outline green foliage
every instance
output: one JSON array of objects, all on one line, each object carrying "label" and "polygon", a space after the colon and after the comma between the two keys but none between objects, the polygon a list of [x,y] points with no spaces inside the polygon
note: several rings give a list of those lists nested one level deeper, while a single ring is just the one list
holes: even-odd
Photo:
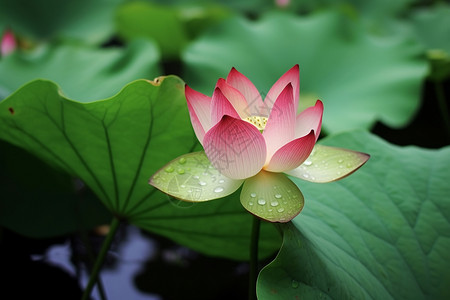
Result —
[{"label": "green foliage", "polygon": [[186,66],[186,80],[189,85],[211,95],[215,79],[226,76],[232,66],[248,76],[263,93],[268,91],[270,87],[283,72],[297,63],[300,65],[301,88],[300,103],[304,107],[313,105],[317,98],[324,101],[325,109],[323,123],[324,129],[330,133],[356,128],[369,128],[378,120],[392,127],[398,127],[406,124],[418,108],[420,87],[426,71],[425,61],[418,58],[420,51],[416,44],[404,39],[375,38],[367,36],[364,32],[356,27],[359,23],[353,23],[339,14],[330,12],[300,18],[285,14],[269,14],[257,22],[252,22],[241,19],[233,19],[224,23],[190,45],[182,56]]},{"label": "green foliage", "polygon": [[412,20],[414,31],[420,40],[425,45],[427,49],[442,49],[450,55],[450,39],[442,37],[450,37],[450,5],[443,3],[427,9],[423,8],[414,12],[412,15]]},{"label": "green foliage", "polygon": [[[55,83],[39,80],[28,84],[0,103],[0,138],[25,149],[54,166],[82,179],[93,191],[111,212],[137,226],[168,237],[204,253],[238,259],[248,259],[248,245],[252,217],[241,207],[237,194],[217,203],[185,207],[148,185],[149,177],[170,160],[193,150],[197,145],[190,123],[184,93],[184,82],[175,76],[161,77],[157,82],[137,81],[128,85],[118,94],[110,99],[86,103],[77,102],[64,98]],[[261,254],[266,256],[279,247],[279,234],[268,224],[264,227]],[[22,218],[20,208],[12,218]],[[39,206],[35,212],[39,213]]]},{"label": "green foliage", "polygon": [[186,44],[188,39],[182,23],[174,9],[170,7],[152,5],[145,2],[132,2],[124,5],[118,10],[116,18],[117,27],[119,35],[127,40],[140,37],[146,37],[155,40],[159,46],[164,57],[169,58],[173,58],[178,56],[179,52]]},{"label": "green foliage", "polygon": [[260,299],[330,299],[447,299],[450,295],[448,284],[450,273],[448,266],[450,241],[450,203],[447,198],[450,193],[448,166],[450,162],[450,147],[439,150],[425,150],[412,147],[400,147],[391,145],[368,133],[356,132],[334,136],[325,140],[324,144],[344,146],[370,153],[372,157],[355,175],[338,182],[321,185],[297,181],[305,196],[305,207],[302,213],[284,228],[284,240],[282,248],[276,259],[261,272],[258,284],[258,294]]},{"label": "green foliage", "polygon": [[438,80],[443,80],[450,77],[450,39],[445,37],[450,37],[450,5],[446,5],[442,3],[442,5],[437,5],[430,9],[422,9],[415,12],[412,16],[412,23],[414,31],[418,39],[428,50],[427,55],[431,65],[431,69],[430,74],[431,78]]},{"label": "green foliage", "polygon": [[136,79],[148,78],[152,79],[160,74],[158,64],[159,54],[153,43],[141,40],[130,44],[124,49],[116,48],[98,49],[82,46],[65,44],[61,45],[56,44],[40,47],[30,52],[26,51],[14,53],[0,60],[0,73],[9,75],[0,77],[0,99],[4,98],[27,82],[37,78],[43,78],[55,81],[60,85],[64,94],[71,98],[78,99],[84,102],[96,100],[112,96],[119,91],[122,86]]},{"label": "green foliage", "polygon": [[191,40],[195,38],[208,29],[218,23],[232,16],[232,12],[224,7],[219,5],[210,4],[204,5],[186,4],[176,8],[179,16],[188,35]]},{"label": "green foliage", "polygon": [[47,40],[51,38],[62,37],[70,39],[74,39],[96,44],[105,40],[111,36],[113,32],[113,13],[117,6],[122,0],[95,1],[89,0],[68,0],[64,1],[54,0],[2,0],[0,3],[0,16],[1,22],[18,34],[24,36],[39,40]]},{"label": "green foliage", "polygon": [[116,14],[116,25],[119,36],[124,40],[129,41],[138,38],[147,38],[156,42],[160,48],[163,58],[169,60],[174,60],[179,58],[181,52],[187,44],[189,40],[201,33],[206,28],[228,17],[229,13],[227,10],[219,6],[208,5],[202,6],[190,4],[179,6],[158,5],[147,2],[139,1],[124,4],[118,10]]}]

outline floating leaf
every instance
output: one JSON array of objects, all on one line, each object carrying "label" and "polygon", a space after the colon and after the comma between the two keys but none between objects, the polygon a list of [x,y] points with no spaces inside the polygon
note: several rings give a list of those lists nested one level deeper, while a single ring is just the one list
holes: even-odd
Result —
[{"label": "floating leaf", "polygon": [[298,17],[281,13],[265,15],[261,20],[254,22],[236,18],[215,27],[188,47],[182,56],[186,66],[186,81],[190,86],[211,96],[216,78],[225,76],[233,66],[250,78],[261,92],[267,92],[278,77],[287,69],[298,63],[300,67],[301,86],[300,104],[303,108],[313,105],[317,98],[323,99],[325,108],[323,122],[324,129],[330,133],[355,128],[369,128],[378,120],[392,127],[398,127],[406,124],[411,119],[419,104],[421,83],[426,73],[426,62],[417,56],[422,52],[417,45],[408,40],[402,39],[374,38],[367,35],[348,19],[336,13],[329,12],[305,17]]},{"label": "floating leaf", "polygon": [[0,73],[9,75],[0,77],[0,99],[4,98],[27,82],[39,78],[53,80],[60,85],[64,94],[71,98],[79,99],[84,102],[96,100],[112,96],[119,91],[122,86],[136,79],[152,79],[160,74],[158,66],[159,54],[154,44],[148,41],[136,41],[124,49],[116,48],[96,49],[83,46],[65,45],[53,45],[36,49],[31,52],[17,52],[0,60]]},{"label": "floating leaf", "polygon": [[[59,92],[59,87],[50,82],[39,80],[28,84],[0,103],[0,138],[25,149],[54,166],[82,179],[94,192],[112,213],[140,227],[165,236],[204,253],[238,259],[247,259],[248,255],[252,218],[241,206],[237,195],[232,195],[223,201],[215,201],[187,206],[147,185],[149,177],[169,161],[196,148],[197,144],[190,122],[184,92],[184,82],[175,76],[161,77],[155,82],[140,80],[127,85],[120,93],[109,99],[87,103],[76,102],[65,98]],[[261,255],[269,255],[279,247],[279,234],[269,223],[262,227]],[[20,211],[15,217],[20,218]]]},{"label": "floating leaf", "polygon": [[372,158],[354,175],[340,181],[322,185],[295,180],[305,194],[305,209],[291,223],[284,227],[284,240],[282,248],[276,259],[261,271],[258,283],[258,299],[350,299],[447,299],[450,295],[448,284],[450,273],[448,266],[450,242],[450,203],[447,198],[450,193],[448,166],[450,162],[450,147],[439,150],[426,150],[413,147],[400,147],[391,145],[368,133],[355,132],[327,138],[323,143],[334,146],[342,146],[370,153]]}]

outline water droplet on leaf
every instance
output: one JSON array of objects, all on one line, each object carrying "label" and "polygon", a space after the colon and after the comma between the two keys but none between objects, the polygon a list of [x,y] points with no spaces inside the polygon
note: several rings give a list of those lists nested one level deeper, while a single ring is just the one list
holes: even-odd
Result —
[{"label": "water droplet on leaf", "polygon": [[202,181],[199,181],[199,185],[204,186],[206,185],[206,182]]},{"label": "water droplet on leaf", "polygon": [[185,173],[185,170],[181,168],[179,168],[178,170],[177,168],[177,173],[181,175]]},{"label": "water droplet on leaf", "polygon": [[277,211],[280,213],[284,211],[285,209],[282,207],[280,207],[280,209],[279,207]]},{"label": "water droplet on leaf", "polygon": [[256,196],[256,193],[252,193],[249,195],[253,198],[257,197]]},{"label": "water droplet on leaf", "polygon": [[298,281],[294,280],[293,279],[291,284],[292,288],[298,288],[299,284]]},{"label": "water droplet on leaf", "polygon": [[273,201],[269,204],[272,204],[270,205],[274,207],[279,205],[278,201]]},{"label": "water droplet on leaf", "polygon": [[221,187],[216,187],[214,190],[214,192],[218,193],[223,192],[224,189]]},{"label": "water droplet on leaf", "polygon": [[277,194],[276,193],[275,198],[279,199],[283,197],[282,196],[281,194]]},{"label": "water droplet on leaf", "polygon": [[172,173],[174,170],[175,169],[171,166],[168,167],[164,170],[168,173]]},{"label": "water droplet on leaf", "polygon": [[266,204],[266,200],[264,199],[259,199],[258,202],[258,204],[263,205],[265,205]]},{"label": "water droplet on leaf", "polygon": [[186,162],[186,158],[182,157],[179,161],[180,164],[185,164]]}]

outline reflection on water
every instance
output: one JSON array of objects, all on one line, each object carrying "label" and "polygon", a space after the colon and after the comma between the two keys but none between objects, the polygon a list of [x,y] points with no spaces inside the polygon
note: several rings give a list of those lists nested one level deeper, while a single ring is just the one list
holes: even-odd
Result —
[{"label": "reflection on water", "polygon": [[[247,299],[248,263],[207,257],[163,238],[149,235],[132,226],[123,225],[119,230],[100,274],[107,300],[168,300],[189,299],[202,300]],[[87,253],[86,248],[78,236],[63,237],[54,239],[32,239],[24,237],[5,229],[2,233],[0,228],[0,273],[2,280],[0,299],[5,299],[4,295],[13,294],[15,299],[35,299],[41,297],[48,299],[63,299],[68,300],[81,298],[82,288],[86,286],[88,281],[86,262]],[[89,238],[91,247],[99,251],[103,238],[92,234]],[[96,287],[92,293],[92,299],[102,299]]]},{"label": "reflection on water", "polygon": [[[152,300],[163,299],[155,295],[151,295],[142,292],[136,289],[133,280],[137,272],[139,272],[147,260],[154,256],[155,250],[154,242],[148,238],[144,237],[138,229],[132,226],[124,226],[124,232],[119,233],[118,237],[123,237],[124,239],[114,245],[112,251],[109,252],[108,258],[105,266],[101,272],[101,278],[106,295],[109,300],[135,299],[136,300]],[[77,264],[72,262],[72,248],[70,242],[68,241],[61,245],[55,245],[48,249],[44,256],[40,255],[32,255],[33,260],[39,259],[61,268],[73,276],[79,278],[80,284],[83,287],[87,285],[89,279],[87,270],[84,264]],[[92,299],[101,299],[98,292],[97,287],[95,287],[92,293]]]}]

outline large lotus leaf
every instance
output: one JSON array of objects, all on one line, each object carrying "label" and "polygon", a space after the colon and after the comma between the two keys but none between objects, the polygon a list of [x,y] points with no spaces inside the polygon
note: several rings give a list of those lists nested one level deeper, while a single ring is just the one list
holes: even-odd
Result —
[{"label": "large lotus leaf", "polygon": [[89,0],[68,0],[64,1],[54,0],[2,0],[0,3],[0,16],[1,22],[5,24],[20,35],[27,36],[37,39],[47,39],[57,37],[72,38],[86,42],[93,43],[98,43],[108,38],[113,32],[113,16],[117,5],[124,0],[95,1]]},{"label": "large lotus leaf", "polygon": [[55,45],[36,49],[31,52],[16,52],[0,60],[0,74],[4,74],[0,78],[0,99],[4,98],[27,82],[39,78],[47,79],[57,82],[61,87],[64,94],[71,98],[75,98],[85,102],[110,97],[119,91],[122,86],[134,80],[143,78],[152,79],[160,74],[158,65],[159,57],[158,51],[152,42],[140,40],[130,44],[126,49],[114,48],[98,49],[75,45]]},{"label": "large lotus leaf", "polygon": [[305,194],[305,210],[288,225],[284,227],[284,243],[276,259],[260,273],[258,285],[259,299],[448,299],[450,295],[448,283],[450,279],[450,199],[450,173],[448,169],[450,162],[450,146],[439,150],[427,150],[414,147],[400,147],[391,145],[368,133],[355,132],[327,138],[324,143],[330,145],[338,145],[370,153],[372,158],[359,171],[347,178],[333,183],[316,185],[295,180]]},{"label": "large lotus leaf", "polygon": [[38,238],[59,236],[83,229],[90,229],[98,225],[110,223],[111,215],[92,193],[84,188],[78,181],[63,173],[57,171],[22,149],[0,140],[0,185],[3,195],[0,199],[0,224],[23,235]]},{"label": "large lotus leaf", "polygon": [[[204,253],[238,259],[247,259],[252,218],[241,206],[237,194],[217,201],[186,207],[148,185],[149,177],[169,161],[196,148],[197,144],[189,119],[184,92],[184,82],[175,76],[161,77],[155,82],[140,80],[127,85],[120,93],[109,99],[87,103],[76,102],[63,97],[54,83],[40,80],[31,82],[0,103],[0,138],[31,152],[52,165],[82,179],[94,192],[113,214],[149,231],[161,234]],[[273,253],[279,246],[280,238],[278,232],[269,223],[263,227],[262,255]]]},{"label": "large lotus leaf", "polygon": [[420,87],[426,71],[425,61],[416,57],[420,51],[415,43],[401,39],[374,38],[367,36],[357,27],[358,23],[352,23],[347,19],[336,13],[328,13],[318,14],[307,17],[297,17],[279,13],[267,15],[256,23],[242,19],[233,19],[210,31],[188,47],[184,53],[183,59],[186,65],[186,80],[189,85],[207,94],[212,94],[217,78],[226,76],[231,67],[235,67],[250,78],[262,93],[266,93],[277,78],[298,62],[300,66],[301,87],[300,104],[304,107],[313,105],[317,98],[323,99],[325,105],[324,120],[324,129],[330,133],[353,128],[370,128],[378,119],[391,127],[406,125],[418,107],[420,99]]}]

